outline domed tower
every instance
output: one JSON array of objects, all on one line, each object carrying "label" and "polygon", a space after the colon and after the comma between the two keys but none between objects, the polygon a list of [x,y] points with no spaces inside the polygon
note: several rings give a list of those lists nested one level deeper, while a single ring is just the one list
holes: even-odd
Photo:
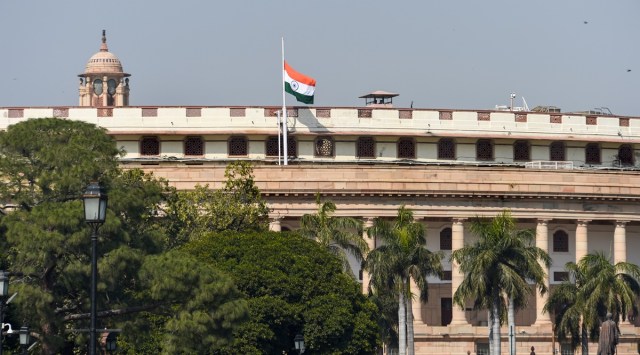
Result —
[{"label": "domed tower", "polygon": [[84,73],[77,75],[80,77],[79,98],[79,106],[86,106],[101,107],[104,106],[129,106],[129,78],[130,74],[124,72],[120,61],[117,56],[108,51],[106,40],[106,30],[102,31],[102,43],[99,51],[91,57],[87,63]]}]

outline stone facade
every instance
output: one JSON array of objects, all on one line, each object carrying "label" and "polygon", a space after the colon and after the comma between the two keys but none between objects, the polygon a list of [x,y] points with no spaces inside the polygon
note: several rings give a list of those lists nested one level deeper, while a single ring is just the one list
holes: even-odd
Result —
[{"label": "stone facade", "polygon": [[[227,162],[239,159],[254,163],[255,180],[272,210],[270,227],[274,230],[297,229],[302,214],[315,212],[315,192],[336,203],[338,215],[362,218],[367,224],[375,217],[394,217],[399,206],[406,205],[427,228],[427,248],[447,254],[475,238],[466,229],[469,219],[478,216],[492,216],[509,208],[521,227],[536,230],[536,244],[550,253],[553,263],[548,271],[550,288],[561,281],[564,264],[592,251],[604,251],[616,262],[624,260],[640,264],[640,227],[640,174],[636,153],[640,147],[640,118],[603,116],[592,120],[584,115],[487,111],[369,108],[289,108],[290,161],[287,167],[278,163],[276,107],[56,107],[51,108],[0,108],[0,129],[29,118],[54,116],[94,123],[105,128],[127,152],[121,161],[124,168],[141,168],[167,180],[178,189],[192,189],[197,183],[219,187],[224,180],[224,170]],[[430,296],[427,304],[414,304],[416,354],[480,354],[487,341],[487,312],[451,308],[450,299],[462,276],[447,258],[443,266],[451,275],[448,280],[430,279]],[[560,350],[562,345],[552,338],[550,317],[541,310],[547,296],[533,296],[528,309],[518,312],[516,335],[519,353],[551,354],[553,348]],[[639,328],[632,324],[623,324],[619,354],[638,353]],[[363,289],[368,283],[367,274],[362,274]],[[505,350],[508,338],[503,326]],[[354,262],[353,267],[357,276],[359,267]],[[373,248],[377,241],[367,240]]]}]

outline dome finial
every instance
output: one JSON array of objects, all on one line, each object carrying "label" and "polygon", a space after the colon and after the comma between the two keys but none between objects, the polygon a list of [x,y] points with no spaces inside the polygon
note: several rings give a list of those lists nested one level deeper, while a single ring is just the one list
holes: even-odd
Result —
[{"label": "dome finial", "polygon": [[102,32],[102,43],[100,49],[100,51],[108,52],[108,48],[106,42],[106,30],[103,29]]}]

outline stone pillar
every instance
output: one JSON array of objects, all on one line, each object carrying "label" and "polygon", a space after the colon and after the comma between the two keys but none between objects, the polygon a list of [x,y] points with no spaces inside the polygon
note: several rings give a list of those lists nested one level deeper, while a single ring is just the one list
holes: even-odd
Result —
[{"label": "stone pillar", "polygon": [[269,229],[270,231],[279,232],[281,231],[281,222],[282,217],[272,217],[269,224]]},{"label": "stone pillar", "polygon": [[[365,218],[363,225],[363,233],[362,238],[366,241],[370,251],[374,250],[376,246],[375,237],[369,238],[367,234],[367,229],[373,226],[374,218]],[[362,270],[362,294],[368,294],[368,289],[370,282],[370,276],[366,270]]]},{"label": "stone pillar", "polygon": [[627,259],[626,254],[626,225],[629,221],[616,221],[615,229],[614,234],[613,248],[614,252],[613,260],[614,264],[621,262],[626,262]]},{"label": "stone pillar", "polygon": [[575,233],[576,242],[575,240],[575,260],[577,264],[588,252],[588,224],[591,220],[578,220]]},{"label": "stone pillar", "polygon": [[[461,218],[454,218],[452,225],[452,252],[461,248],[464,247],[464,224],[465,219]],[[452,261],[451,265],[452,267],[452,299],[455,292],[464,279],[464,275],[460,272],[458,263]],[[451,325],[461,325],[468,324],[465,315],[465,310],[460,310],[459,306],[453,305]]]},{"label": "stone pillar", "polygon": [[414,324],[422,325],[424,322],[422,315],[422,303],[419,298],[419,294],[420,292],[414,280],[411,277],[410,282],[410,290],[413,296],[412,301],[412,311]]},{"label": "stone pillar", "polygon": [[[544,313],[543,309],[548,299],[548,291],[545,295],[541,295],[540,292],[536,291],[536,318],[535,325],[547,325],[551,324],[550,315],[549,313]],[[540,219],[537,221],[536,232],[536,246],[548,253],[549,249],[548,232],[548,224],[549,220],[544,219]],[[545,286],[549,289],[550,279],[549,270],[542,262],[540,264],[546,275],[544,282]]]}]

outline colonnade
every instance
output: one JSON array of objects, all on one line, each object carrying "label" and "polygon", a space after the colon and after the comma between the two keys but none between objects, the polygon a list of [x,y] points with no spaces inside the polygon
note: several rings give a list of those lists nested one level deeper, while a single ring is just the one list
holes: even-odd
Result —
[{"label": "colonnade", "polygon": [[[629,221],[616,220],[613,238],[613,263],[623,262],[627,260],[626,226]],[[588,252],[588,229],[591,220],[583,219],[577,219],[575,230],[575,261],[582,259]],[[549,228],[550,218],[540,218],[536,220],[535,237],[537,247],[549,253]],[[465,226],[466,218],[454,218],[451,221],[452,238],[451,243],[452,250],[463,248],[465,241]],[[542,312],[549,294],[542,295],[536,291],[536,317],[535,326],[545,326],[551,323],[550,314]],[[464,275],[460,272],[458,263],[451,261],[451,287],[453,295],[464,279]],[[465,310],[453,306],[451,325],[468,325],[465,315]],[[367,238],[366,229],[373,225],[373,218],[364,218],[363,222],[365,231],[363,237],[372,251],[376,246],[375,238]],[[414,316],[414,321],[419,324],[423,322],[421,313],[422,305],[420,301],[416,299],[413,304]],[[362,292],[367,293],[371,277],[363,270],[362,281]],[[275,231],[281,231],[281,217],[271,219],[270,230]],[[547,275],[545,285],[549,289],[551,276],[549,270],[545,265],[541,264]]]}]

